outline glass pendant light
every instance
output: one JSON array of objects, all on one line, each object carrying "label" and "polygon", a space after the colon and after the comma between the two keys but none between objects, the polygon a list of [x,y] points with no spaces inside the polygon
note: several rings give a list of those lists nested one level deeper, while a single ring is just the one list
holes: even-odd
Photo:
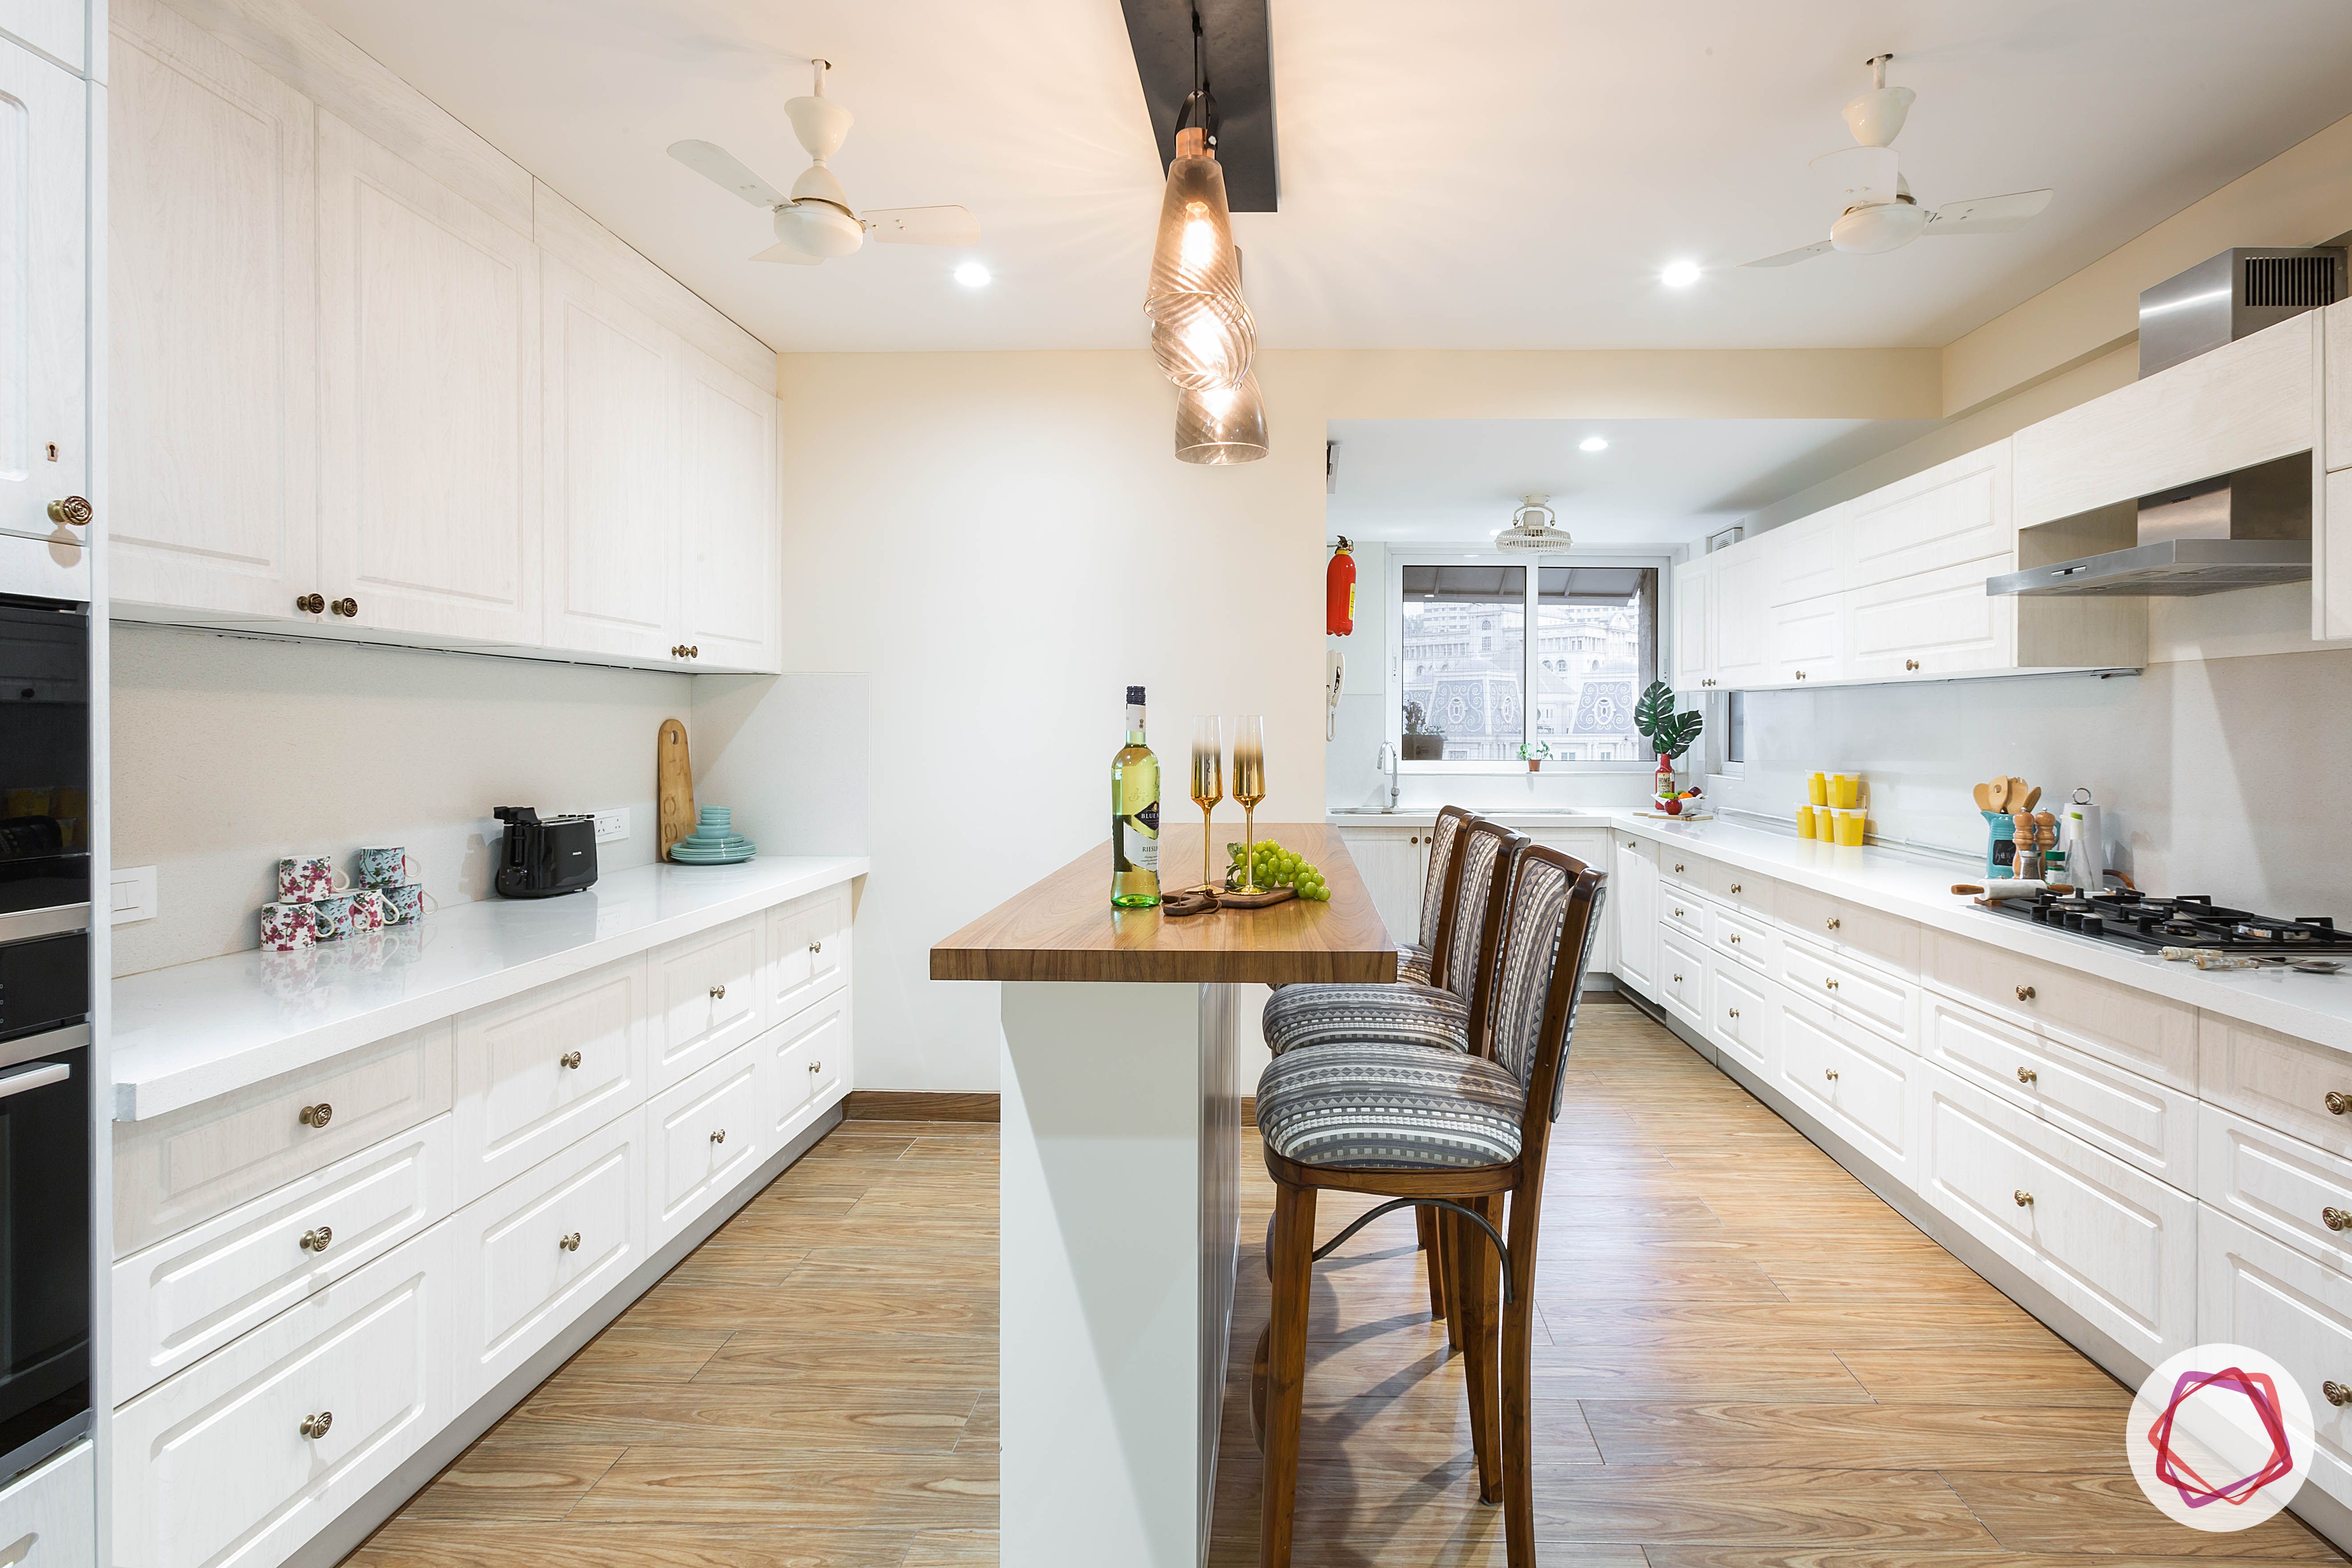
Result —
[{"label": "glass pendant light", "polygon": [[1196,8],[1192,16],[1195,85],[1180,111],[1144,308],[1153,321],[1152,353],[1162,373],[1182,391],[1196,392],[1236,388],[1247,375],[1255,346],[1255,325],[1243,298],[1223,176],[1213,150],[1216,114],[1206,77],[1201,19]]},{"label": "glass pendant light", "polygon": [[1175,436],[1175,454],[1181,461],[1204,465],[1233,465],[1263,458],[1269,453],[1265,409],[1255,375],[1246,374],[1237,386],[1202,391],[1187,389],[1180,392]]}]

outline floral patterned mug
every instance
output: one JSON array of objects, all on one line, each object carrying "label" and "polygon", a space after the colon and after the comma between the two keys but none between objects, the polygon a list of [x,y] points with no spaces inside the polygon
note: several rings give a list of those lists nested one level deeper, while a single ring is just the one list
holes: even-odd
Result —
[{"label": "floral patterned mug", "polygon": [[389,909],[388,921],[413,921],[422,918],[432,901],[421,883],[404,882],[382,886],[374,889]]},{"label": "floral patterned mug", "polygon": [[358,882],[363,886],[380,888],[404,883],[421,873],[420,864],[401,847],[367,847],[357,851],[355,861]]},{"label": "floral patterned mug", "polygon": [[290,902],[316,901],[348,889],[351,883],[336,870],[331,858],[323,856],[281,858],[278,864],[278,885],[279,900]]},{"label": "floral patterned mug", "polygon": [[309,947],[320,940],[321,929],[318,904],[306,901],[276,901],[263,906],[260,921],[260,947],[268,952],[291,952]]}]

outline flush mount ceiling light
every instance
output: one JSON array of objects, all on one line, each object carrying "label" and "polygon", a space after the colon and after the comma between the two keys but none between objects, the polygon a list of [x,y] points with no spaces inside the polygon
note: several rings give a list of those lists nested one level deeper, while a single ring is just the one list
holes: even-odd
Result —
[{"label": "flush mount ceiling light", "polygon": [[1579,444],[1579,450],[1590,454],[1598,453],[1607,449],[1609,443],[1605,437],[1598,435],[1585,437]]},{"label": "flush mount ceiling light", "polygon": [[1192,13],[1195,88],[1180,113],[1144,306],[1152,321],[1151,349],[1161,372],[1181,391],[1203,392],[1237,387],[1248,374],[1255,347],[1255,323],[1242,297],[1238,258],[1233,240],[1223,174],[1215,158],[1216,117],[1202,63],[1201,17]]},{"label": "flush mount ceiling light", "polygon": [[1175,456],[1184,462],[1205,465],[1232,465],[1256,460],[1268,455],[1265,416],[1255,376],[1247,375],[1234,387],[1198,392],[1187,390],[1180,394],[1175,437]]},{"label": "flush mount ceiling light", "polygon": [[1701,276],[1701,268],[1695,260],[1679,259],[1667,264],[1661,275],[1661,280],[1664,286],[1676,289],[1686,288],[1696,283]]},{"label": "flush mount ceiling light", "polygon": [[976,289],[987,286],[992,279],[992,275],[987,267],[981,262],[969,260],[961,264],[954,269],[953,278],[957,283],[966,288]]}]

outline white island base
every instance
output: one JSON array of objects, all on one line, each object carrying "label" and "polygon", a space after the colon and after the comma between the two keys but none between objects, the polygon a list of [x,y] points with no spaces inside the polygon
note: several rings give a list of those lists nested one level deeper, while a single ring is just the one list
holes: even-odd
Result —
[{"label": "white island base", "polygon": [[1031,1568],[1198,1568],[1207,1553],[1237,1253],[1240,1100],[1235,1088],[1236,985],[1009,982],[1003,986],[1000,1385],[1003,1398],[1001,1561]]}]

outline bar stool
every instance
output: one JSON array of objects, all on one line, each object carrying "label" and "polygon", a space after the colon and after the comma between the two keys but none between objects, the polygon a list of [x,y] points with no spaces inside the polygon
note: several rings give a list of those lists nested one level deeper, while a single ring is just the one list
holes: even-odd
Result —
[{"label": "bar stool", "polygon": [[[1604,875],[1563,853],[1522,842],[1513,849],[1512,879],[1490,1013],[1489,1055],[1458,1055],[1390,1042],[1329,1042],[1295,1048],[1271,1062],[1258,1083],[1258,1121],[1276,1195],[1267,1258],[1274,1288],[1265,1370],[1261,1568],[1288,1568],[1291,1558],[1311,1267],[1373,1219],[1402,1205],[1435,1210],[1449,1264],[1451,1325],[1459,1324],[1482,1502],[1504,1504],[1509,1568],[1535,1568],[1529,1417],[1534,1274],[1549,1132],[1559,1111],[1563,1068],[1604,888]],[[1386,1196],[1318,1250],[1313,1243],[1317,1193],[1328,1189]],[[1502,1269],[1499,1343],[1494,1306],[1498,1249]]]},{"label": "bar stool", "polygon": [[1460,829],[1474,815],[1465,808],[1450,805],[1441,807],[1429,837],[1429,849],[1416,942],[1399,948],[1398,978],[1402,983],[1433,984],[1437,956],[1445,950],[1453,915],[1451,905],[1454,882],[1453,858]]}]

